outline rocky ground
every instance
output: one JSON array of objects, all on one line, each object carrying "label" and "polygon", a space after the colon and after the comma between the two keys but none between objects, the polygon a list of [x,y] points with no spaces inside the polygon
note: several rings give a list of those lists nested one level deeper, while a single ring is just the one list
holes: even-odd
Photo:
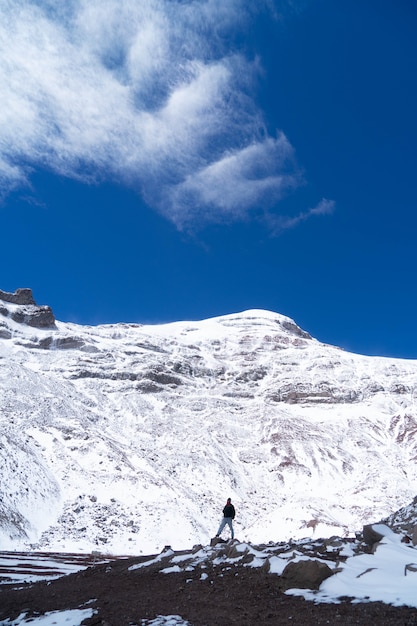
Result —
[{"label": "rocky ground", "polygon": [[242,563],[227,566],[205,565],[204,569],[197,566],[189,571],[183,570],[171,573],[161,573],[161,562],[131,570],[131,566],[145,560],[135,557],[92,566],[85,570],[55,580],[20,585],[17,589],[7,585],[0,586],[0,624],[12,625],[19,615],[26,612],[26,618],[54,611],[90,607],[95,610],[95,614],[81,623],[87,625],[115,626],[144,625],[161,615],[179,615],[193,626],[228,626],[235,624],[240,626],[290,624],[316,625],[323,624],[362,624],[367,626],[371,624],[401,626],[417,624],[417,609],[406,607],[395,607],[381,603],[363,603],[355,604],[346,599],[339,604],[317,604],[284,593],[285,583],[281,577],[267,572],[264,568],[247,567]]}]

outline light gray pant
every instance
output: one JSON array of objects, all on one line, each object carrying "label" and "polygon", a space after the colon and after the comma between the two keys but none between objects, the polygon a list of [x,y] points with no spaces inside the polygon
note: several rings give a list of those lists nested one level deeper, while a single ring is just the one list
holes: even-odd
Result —
[{"label": "light gray pant", "polygon": [[231,532],[231,536],[232,540],[234,537],[234,533],[232,521],[232,518],[228,517],[223,517],[222,521],[221,522],[216,536],[219,536],[227,524],[229,527]]}]

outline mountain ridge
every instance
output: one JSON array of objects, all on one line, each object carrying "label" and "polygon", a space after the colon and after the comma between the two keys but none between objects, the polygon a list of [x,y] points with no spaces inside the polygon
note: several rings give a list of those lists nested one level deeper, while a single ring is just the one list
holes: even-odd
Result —
[{"label": "mountain ridge", "polygon": [[[256,309],[205,320],[158,325],[122,324],[84,326],[56,321],[50,327],[33,327],[18,311],[22,305],[2,300],[0,291],[0,377],[2,433],[1,460],[5,486],[0,508],[1,542],[8,548],[34,547],[67,551],[90,551],[99,547],[115,553],[151,553],[168,544],[180,548],[199,543],[214,535],[226,497],[232,497],[237,509],[236,533],[243,539],[258,542],[318,535],[347,534],[408,504],[415,497],[416,417],[417,361],[357,355],[317,341],[285,315]],[[39,305],[31,304],[34,316]]]}]

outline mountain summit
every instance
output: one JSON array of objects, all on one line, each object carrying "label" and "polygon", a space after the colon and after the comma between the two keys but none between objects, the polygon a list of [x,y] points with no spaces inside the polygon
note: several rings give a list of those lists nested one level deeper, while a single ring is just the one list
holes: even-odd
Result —
[{"label": "mountain summit", "polygon": [[0,290],[0,395],[2,491],[0,505],[0,539],[4,549],[35,547],[46,550],[77,551],[103,550],[115,553],[150,553],[169,545],[178,548],[206,542],[214,535],[227,497],[231,497],[236,509],[235,535],[240,539],[258,542],[286,540],[314,535],[348,534],[408,504],[414,497],[417,474],[416,417],[417,361],[355,355],[317,341],[288,317],[259,309],[205,320],[157,325],[122,324],[83,326],[56,321],[50,307],[37,307],[29,290],[18,290],[14,295]]}]

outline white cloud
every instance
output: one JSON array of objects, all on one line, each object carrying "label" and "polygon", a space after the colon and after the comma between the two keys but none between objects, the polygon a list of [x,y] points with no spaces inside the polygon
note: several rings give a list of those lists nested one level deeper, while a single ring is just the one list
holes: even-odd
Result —
[{"label": "white cloud", "polygon": [[305,211],[301,212],[294,216],[268,216],[268,221],[272,231],[276,234],[286,229],[294,227],[310,218],[311,216],[322,215],[328,215],[334,212],[335,208],[335,201],[323,198],[316,206]]},{"label": "white cloud", "polygon": [[[232,151],[213,163],[189,175],[170,195],[171,204],[167,205],[176,220],[180,223],[191,222],[200,202],[204,208],[199,219],[203,221],[213,219],[217,221],[230,220],[246,217],[249,211],[256,205],[264,206],[277,201],[289,190],[298,186],[300,177],[293,163],[293,150],[285,136],[281,133],[276,139],[268,138],[238,150]],[[203,211],[210,210],[208,215]]]},{"label": "white cloud", "polygon": [[4,0],[0,5],[0,179],[4,193],[29,180],[31,168],[44,167],[59,174],[86,180],[107,178],[118,179],[141,190],[146,200],[180,228],[204,221],[245,218],[253,206],[263,206],[267,200],[278,200],[282,194],[300,184],[290,145],[282,133],[275,138],[267,136],[261,116],[250,96],[250,88],[257,66],[224,46],[230,34],[244,25],[249,15],[245,0],[177,0],[67,0],[62,6],[48,0]]}]

